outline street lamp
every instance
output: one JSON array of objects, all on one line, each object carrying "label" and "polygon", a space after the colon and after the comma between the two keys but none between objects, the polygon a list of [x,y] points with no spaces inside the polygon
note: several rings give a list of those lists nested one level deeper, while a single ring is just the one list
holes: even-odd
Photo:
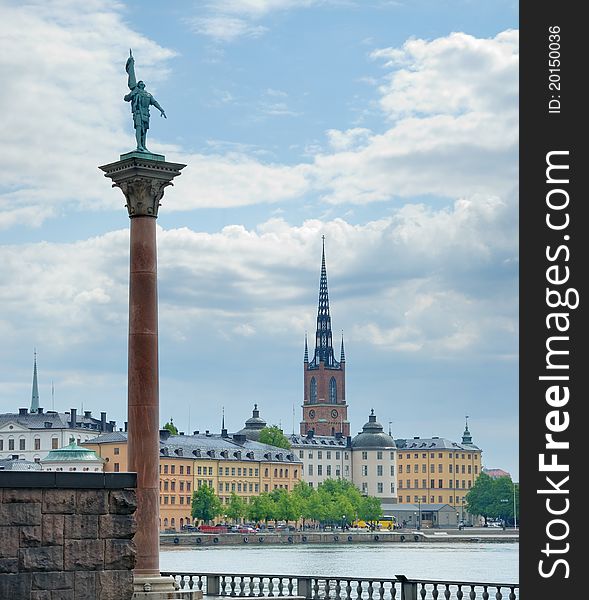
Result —
[{"label": "street lamp", "polygon": [[419,519],[417,525],[417,529],[420,530],[421,526],[421,499],[419,496],[418,501],[419,515]]}]

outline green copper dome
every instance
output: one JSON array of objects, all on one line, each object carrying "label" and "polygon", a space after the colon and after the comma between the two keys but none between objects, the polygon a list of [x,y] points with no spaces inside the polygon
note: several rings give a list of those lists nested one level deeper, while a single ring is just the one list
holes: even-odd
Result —
[{"label": "green copper dome", "polygon": [[43,462],[78,462],[82,461],[103,462],[103,460],[92,450],[78,446],[73,438],[71,439],[70,444],[62,448],[49,451]]}]

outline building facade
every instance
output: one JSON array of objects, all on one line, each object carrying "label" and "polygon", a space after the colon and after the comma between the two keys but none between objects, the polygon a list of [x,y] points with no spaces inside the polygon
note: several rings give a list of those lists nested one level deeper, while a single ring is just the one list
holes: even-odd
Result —
[{"label": "building facade", "polygon": [[363,426],[363,430],[351,440],[352,456],[352,481],[360,490],[364,494],[377,497],[384,503],[396,502],[397,496],[396,473],[396,446],[395,441],[391,436],[384,432],[383,426],[376,420],[376,416],[372,410],[367,423]]},{"label": "building facade", "polygon": [[[204,485],[212,487],[225,505],[229,502],[232,492],[247,501],[253,496],[279,489],[291,490],[302,477],[302,463],[292,451],[249,440],[242,434],[229,435],[224,431],[220,434],[170,435],[167,430],[160,430],[160,530],[172,529],[178,530],[185,525],[191,524],[191,500],[193,492]],[[85,444],[105,460],[105,471],[127,471],[127,435],[123,432],[114,432],[89,441]]]},{"label": "building facade", "polygon": [[407,503],[448,504],[456,510],[461,521],[465,514],[465,497],[482,471],[482,450],[472,443],[472,437],[466,424],[461,443],[453,442],[447,439],[438,437],[426,438],[416,437],[409,439],[396,439],[398,476],[398,503]]},{"label": "building facade", "polygon": [[310,431],[319,436],[333,436],[337,433],[347,437],[350,433],[350,425],[348,421],[345,386],[345,358],[343,336],[341,342],[340,361],[336,360],[334,355],[325,258],[325,248],[323,239],[322,259],[320,279],[319,300],[316,328],[314,357],[309,361],[307,340],[305,337],[303,415],[300,425],[300,433],[303,437]]}]

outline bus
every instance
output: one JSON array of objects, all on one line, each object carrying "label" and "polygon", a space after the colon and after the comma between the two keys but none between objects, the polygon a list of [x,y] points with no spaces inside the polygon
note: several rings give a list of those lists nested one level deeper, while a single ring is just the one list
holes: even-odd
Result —
[{"label": "bus", "polygon": [[381,530],[392,530],[398,527],[395,517],[391,515],[383,515],[379,520],[367,522],[363,520],[358,520],[354,523],[354,527],[372,530],[376,529]]}]

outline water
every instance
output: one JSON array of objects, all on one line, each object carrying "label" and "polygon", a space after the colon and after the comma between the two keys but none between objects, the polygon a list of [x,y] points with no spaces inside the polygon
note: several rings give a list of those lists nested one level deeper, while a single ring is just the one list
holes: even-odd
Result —
[{"label": "water", "polygon": [[274,574],[343,577],[391,577],[400,573],[411,579],[419,579],[511,583],[519,582],[519,543],[432,542],[426,543],[337,546],[333,545],[261,546],[236,546],[192,548],[161,548],[160,567],[162,571],[179,572],[204,572],[244,574]]}]

